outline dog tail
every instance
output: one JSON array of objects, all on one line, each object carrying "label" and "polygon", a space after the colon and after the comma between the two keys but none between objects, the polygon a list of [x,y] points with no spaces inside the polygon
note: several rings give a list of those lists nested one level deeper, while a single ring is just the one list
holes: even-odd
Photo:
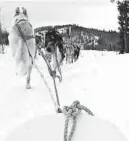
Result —
[{"label": "dog tail", "polygon": [[28,70],[29,68],[32,64],[32,59],[29,55],[26,44],[25,44],[23,40],[21,39],[19,42],[19,47],[17,47],[17,50],[15,55],[16,65],[16,72],[18,75],[23,76],[27,75]]}]

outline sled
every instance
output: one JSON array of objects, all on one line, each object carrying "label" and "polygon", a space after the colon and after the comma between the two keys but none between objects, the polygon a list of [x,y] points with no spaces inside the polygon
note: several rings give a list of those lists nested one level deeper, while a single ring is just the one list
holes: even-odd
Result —
[{"label": "sled", "polygon": [[[65,116],[62,114],[57,114],[53,115],[47,115],[28,121],[22,125],[17,128],[6,137],[4,141],[63,141],[64,139],[64,130]],[[127,141],[123,134],[113,125],[107,121],[101,119],[96,117],[81,113],[78,117],[77,122],[76,129],[74,134],[72,138],[72,141]]]}]

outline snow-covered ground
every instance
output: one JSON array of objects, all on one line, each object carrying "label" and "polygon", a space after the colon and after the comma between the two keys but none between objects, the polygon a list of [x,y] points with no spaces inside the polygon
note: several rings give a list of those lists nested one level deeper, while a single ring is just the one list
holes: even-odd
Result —
[{"label": "snow-covered ground", "polygon": [[[87,106],[96,116],[107,120],[111,122],[117,126],[121,132],[123,132],[129,140],[129,88],[128,84],[129,78],[129,54],[123,55],[118,55],[114,52],[85,51],[81,51],[81,54],[79,60],[73,64],[65,64],[62,66],[63,78],[62,84],[57,81],[61,106],[69,105],[75,100],[80,100],[81,104]],[[55,113],[51,99],[48,91],[43,81],[40,76],[34,68],[33,70],[31,79],[32,89],[28,90],[25,89],[25,78],[15,75],[14,61],[11,55],[10,49],[8,49],[6,54],[0,54],[0,141],[2,141],[8,133],[21,124],[27,121],[36,117],[40,117],[41,115]],[[48,73],[46,65],[44,61],[41,57],[38,57],[37,63],[40,69],[44,75],[47,81],[51,88],[53,89],[52,80]]]}]

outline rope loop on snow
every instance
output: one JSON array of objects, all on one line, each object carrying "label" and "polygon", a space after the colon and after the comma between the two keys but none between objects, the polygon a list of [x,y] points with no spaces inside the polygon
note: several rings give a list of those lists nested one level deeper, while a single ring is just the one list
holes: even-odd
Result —
[{"label": "rope loop on snow", "polygon": [[[64,141],[71,141],[72,138],[75,131],[77,120],[78,115],[80,114],[82,110],[83,110],[89,114],[89,115],[94,116],[92,112],[86,107],[80,104],[80,102],[76,100],[76,101],[73,102],[72,105],[68,106],[64,106],[63,111],[64,114],[66,118],[65,121],[64,136]],[[72,119],[72,125],[71,130],[68,136],[68,129],[70,118]]]}]

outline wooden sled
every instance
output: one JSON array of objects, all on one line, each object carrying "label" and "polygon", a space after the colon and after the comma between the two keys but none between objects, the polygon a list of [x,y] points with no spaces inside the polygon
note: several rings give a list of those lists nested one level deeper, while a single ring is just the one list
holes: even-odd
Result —
[{"label": "wooden sled", "polygon": [[[34,119],[27,122],[17,128],[6,137],[4,141],[63,141],[64,139],[64,128],[65,116],[62,114],[56,114],[54,115],[46,115],[39,118]],[[108,122],[104,120],[98,118],[94,116],[92,116],[85,114],[80,114],[78,117],[76,128],[75,132],[72,138],[72,141],[127,141],[123,134],[120,132],[118,130],[115,126]]]}]

